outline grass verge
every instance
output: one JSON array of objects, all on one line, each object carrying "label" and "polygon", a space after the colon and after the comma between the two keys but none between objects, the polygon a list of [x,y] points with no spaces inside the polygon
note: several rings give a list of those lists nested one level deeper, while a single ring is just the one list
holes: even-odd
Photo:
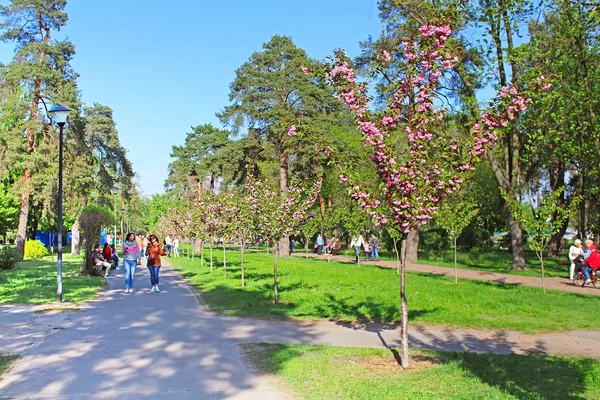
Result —
[{"label": "grass verge", "polygon": [[[354,264],[292,257],[280,259],[278,266],[280,304],[273,304],[273,258],[263,253],[246,254],[246,288],[241,287],[240,255],[232,250],[227,253],[227,275],[223,273],[222,251],[215,251],[214,272],[210,273],[208,259],[201,267],[199,257],[193,262],[188,258],[169,259],[189,282],[198,288],[205,303],[213,311],[229,315],[274,319],[297,318],[314,319],[329,318],[347,321],[359,321],[399,322],[399,278],[395,270],[365,264],[358,269]],[[432,325],[436,324],[464,328],[510,329],[529,333],[578,329],[600,329],[600,321],[581,310],[592,310],[600,308],[600,297],[553,291],[544,296],[541,289],[476,281],[462,280],[454,284],[453,279],[442,276],[406,273],[410,324]]]},{"label": "grass verge", "polygon": [[1,380],[1,376],[11,365],[18,357],[10,355],[8,355],[0,354],[0,378]]},{"label": "grass verge", "polygon": [[[51,303],[56,301],[56,260],[52,261],[51,257],[45,257],[40,261],[26,261],[18,263],[14,269],[0,271],[0,303],[15,303],[20,304],[24,303],[39,304]],[[99,289],[103,287],[105,282],[102,277],[77,276],[82,262],[82,257],[63,255],[63,301],[80,304],[95,298]]]},{"label": "grass verge", "polygon": [[421,351],[411,351],[411,364],[406,371],[399,367],[390,350],[378,349],[299,345],[284,345],[259,343],[242,345],[246,357],[259,373],[274,376],[300,398],[309,399],[498,399],[600,399],[600,385],[598,379],[600,372],[600,361],[586,358],[539,355],[502,355]]}]

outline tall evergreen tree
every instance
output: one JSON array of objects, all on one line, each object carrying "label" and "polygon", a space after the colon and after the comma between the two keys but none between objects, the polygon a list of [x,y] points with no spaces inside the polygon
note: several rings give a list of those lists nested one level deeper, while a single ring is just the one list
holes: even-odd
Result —
[{"label": "tall evergreen tree", "polygon": [[6,81],[22,90],[23,98],[27,99],[28,105],[26,113],[19,117],[23,122],[22,148],[12,148],[20,155],[14,158],[20,161],[11,165],[15,168],[21,170],[22,178],[18,184],[21,200],[21,208],[17,233],[17,248],[21,258],[24,250],[31,197],[37,191],[35,179],[36,172],[43,176],[49,176],[40,172],[48,165],[56,143],[52,137],[52,129],[46,124],[41,124],[38,117],[40,108],[48,101],[56,103],[63,102],[74,108],[72,95],[75,91],[75,75],[69,63],[74,53],[74,47],[68,40],[58,41],[52,39],[52,34],[62,28],[67,23],[67,15],[64,11],[66,0],[13,0],[7,5],[0,6],[0,29],[2,41],[14,43],[16,47],[15,57],[6,70]]},{"label": "tall evergreen tree", "polygon": [[[259,134],[263,143],[268,147],[273,148],[278,166],[278,176],[280,193],[283,198],[287,197],[288,187],[290,158],[303,143],[299,137],[291,137],[287,134],[291,125],[310,125],[316,134],[325,134],[333,125],[334,111],[341,108],[338,102],[332,99],[330,90],[324,85],[320,85],[303,73],[303,68],[312,69],[318,68],[319,63],[309,58],[304,50],[296,46],[291,39],[285,36],[273,36],[270,41],[263,45],[263,51],[252,54],[249,60],[236,71],[236,77],[230,86],[230,100],[232,104],[226,107],[219,116],[224,123],[232,127],[234,133],[239,133],[244,126]],[[280,243],[280,249],[283,256],[289,255],[289,237],[283,237]]]}]

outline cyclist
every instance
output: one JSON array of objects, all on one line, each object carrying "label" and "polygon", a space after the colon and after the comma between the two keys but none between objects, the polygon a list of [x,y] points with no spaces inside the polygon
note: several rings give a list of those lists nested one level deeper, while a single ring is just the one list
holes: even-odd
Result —
[{"label": "cyclist", "polygon": [[597,247],[595,244],[591,244],[588,248],[590,255],[584,259],[586,266],[584,270],[585,284],[591,283],[590,272],[600,270],[600,253],[598,253]]}]

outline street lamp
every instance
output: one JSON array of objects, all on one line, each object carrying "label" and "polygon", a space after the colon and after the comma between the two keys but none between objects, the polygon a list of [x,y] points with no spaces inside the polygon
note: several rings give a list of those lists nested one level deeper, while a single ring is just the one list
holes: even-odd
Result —
[{"label": "street lamp", "polygon": [[124,233],[124,226],[125,212],[125,208],[121,208],[121,213],[120,228],[121,234],[122,242],[123,244],[125,240]]},{"label": "street lamp", "polygon": [[117,225],[116,218],[116,195],[118,192],[118,188],[117,186],[113,186],[111,190],[111,192],[114,196],[114,222],[113,239],[113,243],[115,246],[115,248],[117,244],[116,239],[116,223]]},{"label": "street lamp", "polygon": [[68,108],[59,104],[57,104],[48,111],[48,112],[53,120],[59,127],[59,159],[58,182],[58,227],[57,250],[57,301],[62,303],[62,240],[63,218],[62,181],[63,155],[63,129],[68,115],[71,110]]}]

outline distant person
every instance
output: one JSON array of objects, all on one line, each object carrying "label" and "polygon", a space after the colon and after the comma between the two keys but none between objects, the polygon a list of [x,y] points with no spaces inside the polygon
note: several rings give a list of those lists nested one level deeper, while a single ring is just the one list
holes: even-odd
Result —
[{"label": "distant person", "polygon": [[582,242],[580,239],[576,239],[571,247],[570,247],[568,256],[571,262],[570,267],[570,280],[574,279],[576,263],[576,260],[580,259],[583,260],[584,258],[584,251],[582,247]]},{"label": "distant person", "polygon": [[351,247],[353,247],[355,251],[355,263],[358,263],[361,250],[361,249],[364,244],[365,243],[363,238],[362,235],[358,234],[359,235],[354,236],[351,241]]},{"label": "distant person", "polygon": [[128,233],[122,247],[122,251],[124,260],[123,263],[125,271],[125,293],[133,293],[134,290],[133,287],[135,270],[140,256],[140,249],[139,245],[135,239],[135,235],[132,233]]},{"label": "distant person", "polygon": [[371,259],[374,260],[379,261],[379,241],[376,235],[373,233],[369,241],[369,243],[371,251]]},{"label": "distant person", "polygon": [[167,258],[171,258],[172,242],[171,238],[167,235],[164,239],[163,242],[164,246],[164,250],[167,254]]},{"label": "distant person", "polygon": [[320,232],[317,238],[316,244],[317,246],[317,254],[320,255],[322,254],[324,243],[323,234]]},{"label": "distant person", "polygon": [[110,270],[111,264],[104,259],[100,250],[101,248],[100,244],[96,244],[93,251],[91,252],[90,257],[94,266],[101,267],[102,272],[105,277],[109,277]]},{"label": "distant person", "polygon": [[141,259],[143,255],[143,250],[144,246],[143,244],[143,240],[142,236],[138,234],[137,236],[136,234],[135,241],[137,242],[140,249],[140,253],[139,258]]},{"label": "distant person", "polygon": [[116,250],[116,246],[113,244],[110,245],[111,251],[111,256],[110,260],[114,262],[113,263],[116,269],[121,269],[121,264]]},{"label": "distant person", "polygon": [[[110,262],[108,261],[113,261],[112,258],[112,251],[111,247],[108,242],[104,244],[102,252],[102,255],[105,261]],[[118,265],[114,265],[113,263],[113,267],[116,269]]]},{"label": "distant person", "polygon": [[588,248],[590,253],[589,257],[585,258],[584,261],[587,264],[584,270],[585,281],[583,285],[591,283],[590,274],[592,271],[596,271],[600,269],[600,253],[598,253],[596,244],[592,244]]},{"label": "distant person", "polygon": [[179,258],[180,257],[179,248],[180,244],[180,240],[176,238],[172,242],[172,247],[173,255],[175,258]]},{"label": "distant person", "polygon": [[162,247],[155,234],[151,234],[149,237],[149,243],[146,250],[147,260],[147,265],[150,272],[151,278],[151,283],[152,287],[151,291],[156,293],[160,292],[159,285],[159,273],[161,265],[161,256],[167,255],[162,248]]},{"label": "distant person", "polygon": [[363,243],[366,259],[366,261],[369,261],[369,256],[371,252],[371,249],[368,241],[364,241],[364,245]]}]

